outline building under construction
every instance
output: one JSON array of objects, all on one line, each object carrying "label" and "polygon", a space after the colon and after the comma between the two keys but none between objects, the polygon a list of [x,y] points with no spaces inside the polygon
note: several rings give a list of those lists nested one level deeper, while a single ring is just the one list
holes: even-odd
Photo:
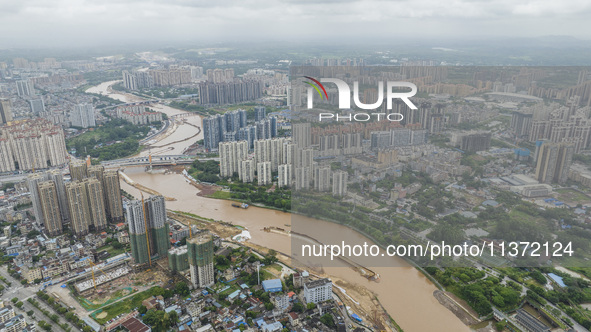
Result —
[{"label": "building under construction", "polygon": [[169,268],[171,272],[180,272],[185,271],[189,269],[188,252],[187,246],[183,246],[176,248],[170,249],[168,252],[168,260]]},{"label": "building under construction", "polygon": [[187,240],[188,257],[191,280],[194,288],[202,288],[213,285],[215,283],[214,274],[214,247],[212,235],[207,231],[198,234]]},{"label": "building under construction", "polygon": [[169,235],[169,229],[167,221],[165,203],[163,196],[152,196],[146,200],[135,200],[129,203],[126,210],[126,216],[129,227],[130,242],[132,251],[132,255],[136,264],[147,264],[152,265],[152,257],[157,255],[159,257],[165,257],[170,246]]}]

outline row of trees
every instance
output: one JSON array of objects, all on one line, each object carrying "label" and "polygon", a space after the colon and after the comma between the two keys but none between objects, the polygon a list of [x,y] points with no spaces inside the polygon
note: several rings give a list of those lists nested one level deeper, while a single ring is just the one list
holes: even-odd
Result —
[{"label": "row of trees", "polygon": [[291,209],[291,191],[288,189],[277,188],[273,191],[268,191],[269,186],[265,187],[257,186],[247,183],[236,183],[229,185],[231,193],[231,198],[242,200],[254,203],[261,203],[267,206],[273,207],[287,211]]},{"label": "row of trees", "polygon": [[[66,320],[84,332],[92,332],[93,330],[71,310],[61,305],[56,299],[49,295],[39,290],[36,295],[40,299],[46,303],[54,309],[58,314],[63,316]],[[32,298],[26,300],[38,309],[53,322],[60,325],[66,332],[70,331],[71,329],[67,323],[60,324],[59,316],[56,314],[52,314],[45,309],[41,308],[38,302]],[[40,327],[48,331],[52,330],[50,329],[44,328],[40,323]]]}]

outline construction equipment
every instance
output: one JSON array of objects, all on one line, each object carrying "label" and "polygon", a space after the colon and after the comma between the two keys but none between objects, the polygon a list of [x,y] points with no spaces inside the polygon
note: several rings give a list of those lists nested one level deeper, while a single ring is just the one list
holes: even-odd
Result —
[{"label": "construction equipment", "polygon": [[146,214],[145,205],[144,201],[143,192],[140,191],[142,203],[142,207],[144,216],[145,228],[147,245],[148,253],[149,265],[150,269],[152,267],[151,258],[150,242],[149,235],[149,231],[147,218]]},{"label": "construction equipment", "polygon": [[103,275],[107,276],[105,272],[99,267],[90,260],[89,261],[89,262],[91,266],[91,270],[93,282],[93,285],[96,292],[96,283],[95,278],[94,267],[97,267],[103,274]]}]

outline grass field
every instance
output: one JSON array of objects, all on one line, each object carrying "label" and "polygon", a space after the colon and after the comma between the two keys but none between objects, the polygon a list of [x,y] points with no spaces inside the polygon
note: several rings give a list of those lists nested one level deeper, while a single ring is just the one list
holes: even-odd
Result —
[{"label": "grass field", "polygon": [[77,300],[80,304],[83,307],[87,310],[95,310],[108,305],[112,303],[125,296],[135,293],[135,292],[131,287],[127,287],[125,293],[124,290],[120,290],[114,293],[110,298],[105,301],[101,303],[96,304],[83,297],[77,297]]},{"label": "grass field", "polygon": [[[151,290],[147,290],[137,294],[103,308],[96,311],[91,314],[91,317],[96,320],[99,324],[103,324],[122,313],[128,313],[133,309],[140,306],[143,301],[151,296],[152,296]],[[97,318],[97,316],[105,311],[107,314],[105,317]]]},{"label": "grass field", "polygon": [[543,222],[545,222],[543,218],[530,215],[522,211],[515,209],[514,209],[508,214],[512,217],[518,220],[531,221],[536,223]]},{"label": "grass field", "polygon": [[107,251],[110,255],[111,257],[116,256],[125,252],[125,247],[120,249],[116,249],[114,248],[110,245],[106,245],[97,249],[97,252],[103,251]]},{"label": "grass field", "polygon": [[591,201],[591,198],[590,198],[586,195],[577,191],[570,189],[557,189],[556,192],[561,195],[559,195],[559,199],[563,201],[569,202],[580,203],[587,203]]},{"label": "grass field", "polygon": [[210,195],[211,198],[222,199],[230,199],[231,197],[231,193],[229,192],[219,190]]}]

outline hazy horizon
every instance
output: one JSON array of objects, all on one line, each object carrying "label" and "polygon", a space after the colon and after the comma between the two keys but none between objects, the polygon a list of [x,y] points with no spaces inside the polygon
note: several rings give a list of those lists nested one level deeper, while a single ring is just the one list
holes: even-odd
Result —
[{"label": "hazy horizon", "polygon": [[591,1],[571,1],[565,2],[543,1],[515,3],[509,0],[475,1],[460,0],[450,4],[430,0],[408,1],[334,1],[330,0],[308,1],[285,0],[274,2],[255,0],[237,1],[223,0],[218,2],[177,0],[169,1],[157,0],[148,2],[136,1],[111,1],[97,2],[66,0],[29,0],[17,1],[1,0],[0,28],[8,32],[0,36],[0,48],[97,47],[108,45],[177,45],[193,43],[274,42],[325,42],[348,45],[358,41],[392,43],[403,40],[479,41],[506,38],[537,38],[545,36],[569,36],[582,40],[584,45],[591,40],[591,31],[585,29],[587,17],[591,14]]}]

